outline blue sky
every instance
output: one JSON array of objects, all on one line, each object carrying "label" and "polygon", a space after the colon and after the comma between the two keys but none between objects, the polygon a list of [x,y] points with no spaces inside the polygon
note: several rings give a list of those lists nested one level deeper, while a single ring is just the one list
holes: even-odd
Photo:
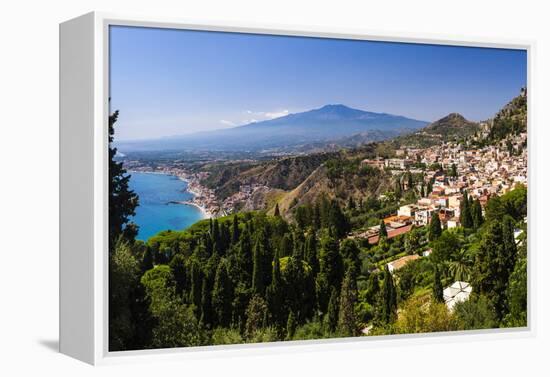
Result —
[{"label": "blue sky", "polygon": [[161,29],[111,26],[110,41],[110,84],[111,108],[121,110],[115,134],[118,140],[153,138],[235,126],[338,103],[363,110],[396,114],[431,122],[455,111],[474,121],[490,118],[526,85],[527,61],[526,51],[361,41]]}]

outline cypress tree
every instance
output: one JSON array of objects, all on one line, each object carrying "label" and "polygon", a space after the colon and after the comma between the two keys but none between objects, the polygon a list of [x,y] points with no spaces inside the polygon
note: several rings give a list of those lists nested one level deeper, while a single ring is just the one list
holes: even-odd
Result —
[{"label": "cypress tree", "polygon": [[355,209],[355,203],[352,196],[349,196],[348,201],[348,210],[350,210],[350,211]]},{"label": "cypress tree", "polygon": [[460,221],[463,227],[469,229],[473,227],[473,223],[471,210],[470,201],[468,195],[468,194],[465,190],[463,194],[463,199],[461,203],[460,210]]},{"label": "cypress tree", "polygon": [[281,275],[280,267],[280,263],[278,255],[275,255],[273,261],[272,276],[271,283],[267,289],[266,293],[268,304],[269,310],[272,317],[272,321],[278,326],[281,326],[284,318],[284,313],[283,309],[284,299],[283,285]]},{"label": "cypress tree", "polygon": [[[253,265],[253,255],[251,242],[249,230],[245,228],[245,229],[240,236],[240,240],[239,244],[238,255],[239,263],[241,267],[242,279],[245,280],[250,278],[252,273]],[[250,282],[249,281],[245,283],[248,287]]]},{"label": "cypress tree", "polygon": [[263,266],[264,268],[263,257],[263,247],[261,241],[258,239],[254,248],[253,253],[253,261],[252,284],[252,289],[254,293],[263,296],[264,292],[264,273]]},{"label": "cypress tree", "polygon": [[141,268],[143,273],[153,268],[153,255],[152,251],[150,247],[147,247],[144,253],[141,266],[143,267]]},{"label": "cypress tree", "polygon": [[305,244],[305,249],[304,258],[312,270],[312,274],[315,276],[319,271],[319,263],[317,255],[317,244],[316,237],[314,233],[308,235]]},{"label": "cypress tree", "polygon": [[440,237],[442,232],[441,223],[437,211],[435,211],[432,215],[430,224],[429,228],[428,232],[429,231],[428,235],[429,241],[433,241]]},{"label": "cypress tree", "polygon": [[355,311],[354,307],[357,300],[357,289],[353,269],[349,269],[346,274],[343,281],[340,296],[338,320],[339,335],[348,337],[356,335],[357,332]]},{"label": "cypress tree", "polygon": [[274,216],[276,217],[280,217],[280,212],[279,207],[277,202],[274,210]]},{"label": "cypress tree", "polygon": [[201,311],[200,322],[203,326],[208,327],[212,324],[213,318],[211,298],[211,292],[207,277],[204,277],[202,283],[201,306]]},{"label": "cypress tree", "polygon": [[320,262],[320,272],[326,276],[327,282],[329,287],[339,288],[341,283],[343,266],[341,255],[339,251],[339,242],[331,233],[324,235],[321,239]]},{"label": "cypress tree", "polygon": [[176,254],[170,262],[170,266],[173,278],[176,284],[176,293],[181,294],[185,291],[186,277],[186,273],[185,258],[180,254]]},{"label": "cypress tree", "polygon": [[401,183],[399,178],[397,178],[395,184],[395,195],[396,199],[400,199],[402,195],[402,188]]},{"label": "cypress tree", "polygon": [[439,269],[437,265],[435,265],[434,268],[433,280],[432,293],[434,300],[441,303],[444,301],[443,296],[443,288],[442,286],[440,273]]},{"label": "cypress tree", "polygon": [[473,228],[476,230],[480,228],[483,222],[483,218],[481,205],[478,199],[473,202],[471,211],[472,215]]},{"label": "cypress tree", "polygon": [[234,245],[238,243],[240,235],[239,224],[239,219],[237,215],[234,215],[233,218],[231,233],[231,243]]},{"label": "cypress tree", "polygon": [[414,185],[413,178],[412,179],[412,174],[409,172],[407,176],[407,182],[408,190],[412,190]]},{"label": "cypress tree", "polygon": [[280,257],[285,257],[290,256],[293,254],[294,248],[293,241],[290,234],[286,233],[283,237],[281,241],[280,252]]},{"label": "cypress tree", "polygon": [[232,287],[232,283],[227,270],[227,264],[224,258],[222,259],[217,267],[212,294],[212,306],[216,316],[216,323],[221,326],[228,327],[230,323],[232,313],[231,313],[233,297]]},{"label": "cypress tree", "polygon": [[381,219],[379,233],[379,238],[383,238],[381,237],[387,238],[388,235],[386,226],[384,221],[382,220]]},{"label": "cypress tree", "polygon": [[291,311],[290,311],[287,322],[287,335],[286,339],[291,341],[294,336],[296,328],[296,321],[294,313]]},{"label": "cypress tree", "polygon": [[475,259],[473,278],[473,288],[474,292],[486,295],[493,305],[498,319],[501,320],[506,312],[506,292],[515,257],[515,242],[513,247],[513,228],[509,230],[510,224],[505,218],[503,225],[496,221],[491,222],[483,236]]},{"label": "cypress tree", "polygon": [[130,223],[131,217],[135,215],[135,210],[139,204],[139,198],[136,193],[129,188],[129,184],[130,176],[124,168],[122,162],[118,162],[114,159],[117,153],[117,148],[113,147],[112,143],[114,139],[114,125],[118,118],[119,113],[118,110],[109,116],[109,128],[108,132],[109,152],[109,168],[108,170],[109,178],[109,250],[112,252],[115,242],[123,233],[124,227],[131,225],[132,231],[124,234],[128,240],[133,242],[134,238],[137,233],[137,225]]},{"label": "cypress tree", "polygon": [[331,293],[328,305],[328,310],[326,316],[326,325],[329,333],[334,333],[337,327],[338,323],[339,301],[338,293],[337,289],[333,286]]},{"label": "cypress tree", "polygon": [[379,315],[379,319],[383,324],[388,324],[396,320],[397,316],[397,295],[392,275],[391,274],[386,265],[384,272],[384,279],[380,296],[381,302],[379,308],[380,313]]}]

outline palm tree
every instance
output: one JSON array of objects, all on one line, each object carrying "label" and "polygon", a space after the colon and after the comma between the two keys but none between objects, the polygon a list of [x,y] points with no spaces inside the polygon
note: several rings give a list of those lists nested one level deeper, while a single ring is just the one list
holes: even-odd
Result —
[{"label": "palm tree", "polygon": [[466,249],[461,249],[457,256],[455,260],[449,262],[449,272],[453,277],[455,281],[469,281],[471,277],[472,264],[473,264],[471,256]]}]

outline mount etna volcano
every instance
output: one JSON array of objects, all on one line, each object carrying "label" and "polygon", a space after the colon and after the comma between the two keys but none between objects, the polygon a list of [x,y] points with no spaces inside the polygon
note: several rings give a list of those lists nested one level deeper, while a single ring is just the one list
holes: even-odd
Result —
[{"label": "mount etna volcano", "polygon": [[119,142],[117,146],[121,152],[132,151],[156,151],[179,150],[198,151],[202,150],[217,151],[267,151],[313,144],[336,144],[348,142],[350,137],[356,136],[364,142],[382,140],[415,131],[427,125],[428,122],[412,119],[403,116],[365,111],[338,104],[324,106],[320,108],[304,112],[291,114],[278,118],[244,125],[232,128],[149,140]]}]

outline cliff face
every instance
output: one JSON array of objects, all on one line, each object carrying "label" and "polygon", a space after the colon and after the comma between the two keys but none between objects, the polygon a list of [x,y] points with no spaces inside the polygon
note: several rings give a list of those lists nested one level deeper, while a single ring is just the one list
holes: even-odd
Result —
[{"label": "cliff face", "polygon": [[505,139],[509,135],[515,135],[527,131],[527,91],[524,87],[519,96],[515,97],[498,112],[493,119],[488,122],[490,126],[488,138],[492,141],[495,142]]}]

